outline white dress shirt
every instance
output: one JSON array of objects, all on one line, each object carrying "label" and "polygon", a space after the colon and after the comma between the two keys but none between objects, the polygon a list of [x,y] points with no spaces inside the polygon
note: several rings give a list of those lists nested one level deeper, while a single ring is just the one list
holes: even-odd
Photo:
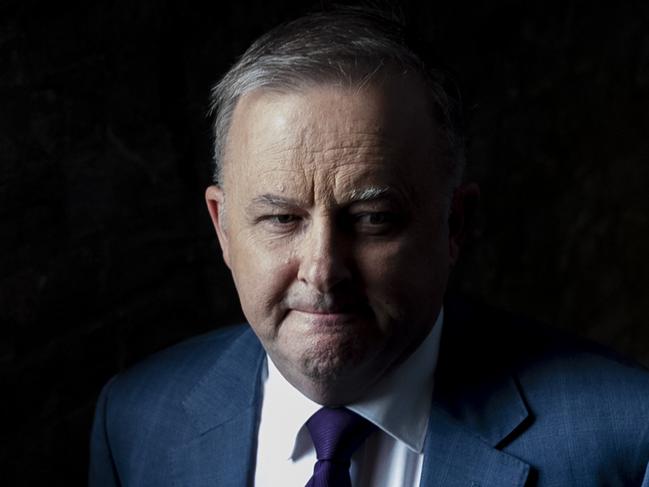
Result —
[{"label": "white dress shirt", "polygon": [[[353,454],[350,471],[353,487],[419,487],[423,459],[423,448],[431,405],[434,372],[437,362],[443,317],[443,309],[428,336],[405,361],[374,385],[363,399],[346,406],[380,428]],[[317,456],[305,423],[321,406],[304,396],[283,377],[271,360],[267,357],[263,383],[263,396],[259,430],[255,477],[255,487],[304,487],[312,475]]]}]

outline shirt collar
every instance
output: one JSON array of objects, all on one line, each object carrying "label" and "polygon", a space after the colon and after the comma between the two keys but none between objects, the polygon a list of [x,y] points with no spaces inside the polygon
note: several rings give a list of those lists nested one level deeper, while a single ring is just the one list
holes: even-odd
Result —
[{"label": "shirt collar", "polygon": [[[361,400],[347,405],[347,407],[376,425],[389,435],[406,444],[408,448],[418,453],[422,452],[426,433],[432,398],[433,378],[438,356],[443,320],[442,308],[433,327],[426,338],[408,358],[376,383]],[[309,417],[319,409],[321,405],[309,399],[292,386],[282,375],[268,356],[267,365],[264,371],[264,407],[275,419],[273,429],[277,429],[276,446],[285,458],[297,459],[308,450],[311,444],[308,432],[304,426]]]},{"label": "shirt collar", "polygon": [[347,407],[375,424],[389,435],[404,443],[413,451],[421,453],[423,449],[432,399],[433,379],[438,356],[443,320],[443,310],[441,310],[432,329],[422,343],[405,361],[375,384],[361,401],[347,405]]},{"label": "shirt collar", "polygon": [[273,430],[272,434],[277,451],[281,453],[282,458],[296,458],[302,455],[305,445],[308,449],[308,437],[303,436],[309,432],[303,427],[306,422],[321,406],[302,394],[284,378],[268,355],[267,355],[264,386],[263,405],[265,416],[274,420],[270,423]]}]

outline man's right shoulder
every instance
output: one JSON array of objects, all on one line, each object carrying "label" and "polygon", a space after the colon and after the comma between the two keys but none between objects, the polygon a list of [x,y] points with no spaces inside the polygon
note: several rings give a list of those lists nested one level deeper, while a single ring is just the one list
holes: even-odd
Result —
[{"label": "man's right shoulder", "polygon": [[123,485],[165,485],[165,479],[172,475],[174,451],[196,438],[208,427],[219,423],[232,408],[242,409],[254,402],[260,368],[264,355],[262,347],[248,325],[240,325],[225,328],[187,340],[155,354],[112,378],[104,387],[97,403],[91,443],[91,485],[116,485],[99,479],[119,477]]},{"label": "man's right shoulder", "polygon": [[[192,337],[153,354],[113,377],[109,383],[111,396],[126,399],[136,393],[139,403],[149,395],[164,393],[168,394],[171,390],[175,390],[175,395],[181,395],[184,389],[190,389],[197,379],[209,371],[232,347],[239,346],[246,348],[256,346],[258,342],[248,325],[242,324],[221,328],[198,336]],[[235,360],[238,354],[234,354]]]}]

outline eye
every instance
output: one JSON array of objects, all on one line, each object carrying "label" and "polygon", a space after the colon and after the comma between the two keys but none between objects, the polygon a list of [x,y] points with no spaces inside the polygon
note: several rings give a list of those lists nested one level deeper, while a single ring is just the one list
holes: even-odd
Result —
[{"label": "eye", "polygon": [[297,214],[271,214],[263,216],[259,220],[269,231],[278,232],[283,232],[292,231],[295,226],[299,224],[300,218]]},{"label": "eye", "polygon": [[293,223],[299,218],[295,215],[287,214],[280,214],[276,215],[271,215],[266,218],[273,223],[281,225],[285,225]]},{"label": "eye", "polygon": [[366,212],[353,215],[353,221],[357,231],[362,233],[375,234],[375,235],[388,233],[393,229],[397,219],[394,213],[381,211],[383,212]]},{"label": "eye", "polygon": [[387,223],[390,221],[390,214],[386,212],[375,212],[371,213],[367,213],[363,214],[357,216],[357,222],[359,223],[373,225],[379,225]]}]

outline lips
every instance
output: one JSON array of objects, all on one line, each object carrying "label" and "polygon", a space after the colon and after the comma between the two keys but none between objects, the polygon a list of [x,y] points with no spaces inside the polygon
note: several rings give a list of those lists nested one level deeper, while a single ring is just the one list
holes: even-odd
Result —
[{"label": "lips", "polygon": [[348,323],[352,320],[357,320],[361,317],[367,315],[369,308],[364,300],[350,293],[346,295],[333,295],[329,294],[302,296],[291,296],[286,301],[287,309],[300,315],[307,319],[311,322],[324,325],[331,325]]},{"label": "lips", "polygon": [[330,315],[345,315],[354,313],[356,308],[349,306],[344,307],[340,306],[334,307],[321,308],[299,307],[293,307],[292,310],[307,314],[327,316]]},{"label": "lips", "polygon": [[305,313],[320,315],[353,313],[357,312],[364,307],[364,300],[360,299],[356,299],[351,296],[335,296],[324,294],[322,295],[303,297],[289,297],[286,301],[286,308]]},{"label": "lips", "polygon": [[333,313],[313,312],[297,310],[292,310],[296,315],[301,317],[303,321],[308,323],[318,328],[325,328],[348,327],[353,322],[357,322],[360,317],[359,313],[352,313],[348,312],[342,313]]},{"label": "lips", "polygon": [[367,308],[349,303],[344,306],[340,305],[323,307],[308,307],[304,306],[291,308],[291,311],[294,315],[300,317],[301,321],[309,323],[317,328],[348,328],[353,324],[357,324],[366,319],[367,315]]},{"label": "lips", "polygon": [[307,314],[316,315],[348,315],[361,313],[367,307],[359,305],[356,301],[347,301],[319,300],[321,301],[308,303],[300,302],[292,303],[288,306],[292,310]]}]

